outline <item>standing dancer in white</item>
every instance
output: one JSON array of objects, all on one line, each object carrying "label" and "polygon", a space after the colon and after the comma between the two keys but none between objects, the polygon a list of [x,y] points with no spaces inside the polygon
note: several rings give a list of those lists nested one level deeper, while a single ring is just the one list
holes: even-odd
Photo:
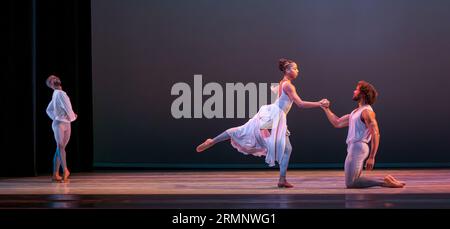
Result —
[{"label": "standing dancer in white", "polygon": [[[401,188],[406,184],[399,181],[390,175],[385,176],[384,180],[374,179],[361,176],[364,162],[367,159],[365,166],[367,170],[372,170],[374,166],[376,153],[378,149],[380,138],[379,130],[377,121],[375,117],[375,113],[371,106],[375,101],[378,94],[375,88],[370,84],[364,81],[359,81],[353,95],[353,100],[358,102],[358,107],[350,113],[339,118],[331,111],[329,107],[322,107],[332,125],[337,128],[349,127],[347,141],[347,156],[345,162],[345,183],[348,188],[366,188],[376,186],[395,188]],[[370,151],[368,145],[369,141],[371,144]]]},{"label": "standing dancer in white", "polygon": [[[64,181],[67,182],[69,177],[70,173],[67,167],[66,158],[66,151],[65,149],[69,141],[71,133],[71,124],[78,116],[73,112],[70,100],[66,93],[62,89],[61,80],[56,76],[52,75],[47,78],[46,83],[47,86],[54,90],[53,92],[52,99],[48,106],[46,111],[49,117],[53,120],[52,127],[57,146],[53,162],[54,163],[52,180],[58,182]],[[63,172],[63,178],[59,174],[59,169],[61,165]]]},{"label": "standing dancer in white", "polygon": [[273,91],[278,94],[278,99],[272,104],[262,106],[256,115],[243,125],[241,126],[228,129],[213,139],[208,139],[196,148],[197,152],[201,152],[211,147],[217,143],[223,141],[230,139],[233,147],[243,154],[250,154],[256,156],[266,156],[265,162],[270,166],[274,166],[277,161],[280,167],[280,175],[278,185],[281,188],[291,188],[294,186],[286,181],[286,173],[292,149],[289,139],[289,131],[287,130],[286,117],[293,103],[302,108],[314,108],[322,106],[329,106],[328,100],[324,99],[318,102],[311,102],[303,101],[298,95],[294,86],[290,81],[297,78],[299,71],[297,65],[294,61],[286,59],[279,59],[279,68],[283,73],[283,78],[280,82],[278,87],[272,88]]}]

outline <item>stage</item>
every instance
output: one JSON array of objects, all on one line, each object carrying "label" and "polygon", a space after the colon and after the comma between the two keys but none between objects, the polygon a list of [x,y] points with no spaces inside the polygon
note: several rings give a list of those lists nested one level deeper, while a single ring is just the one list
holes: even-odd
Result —
[{"label": "stage", "polygon": [[371,172],[365,172],[365,176],[382,177],[386,174],[390,174],[401,180],[407,182],[405,188],[397,189],[384,188],[352,189],[345,188],[343,170],[294,170],[288,171],[288,179],[295,187],[291,189],[280,189],[276,187],[278,176],[277,170],[269,170],[183,171],[131,171],[127,172],[105,171],[86,173],[73,173],[69,183],[52,183],[49,176],[44,176],[21,178],[0,178],[0,209],[107,209],[111,208],[128,209],[207,209],[211,208],[228,209],[266,209],[363,208],[450,208],[450,169],[423,169],[375,170]]}]

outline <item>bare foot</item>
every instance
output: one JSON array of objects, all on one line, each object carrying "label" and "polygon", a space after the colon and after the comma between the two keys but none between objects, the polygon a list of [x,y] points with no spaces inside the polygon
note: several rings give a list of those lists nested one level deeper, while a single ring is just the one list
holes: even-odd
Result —
[{"label": "bare foot", "polygon": [[385,187],[396,188],[403,188],[404,186],[405,185],[395,180],[391,179],[391,177],[387,176],[385,178],[384,177]]},{"label": "bare foot", "polygon": [[211,147],[212,145],[213,147],[213,140],[211,139],[207,139],[207,140],[198,146],[197,146],[196,150],[197,152],[201,152]]},{"label": "bare foot", "polygon": [[293,188],[294,186],[288,182],[286,181],[282,182],[279,182],[278,185],[279,188]]},{"label": "bare foot", "polygon": [[405,185],[407,184],[403,181],[400,181],[395,178],[391,175],[388,175],[385,177],[393,181],[401,184]]},{"label": "bare foot", "polygon": [[67,168],[64,172],[64,182],[66,182],[70,179],[68,179],[70,175],[70,173],[68,169]]}]

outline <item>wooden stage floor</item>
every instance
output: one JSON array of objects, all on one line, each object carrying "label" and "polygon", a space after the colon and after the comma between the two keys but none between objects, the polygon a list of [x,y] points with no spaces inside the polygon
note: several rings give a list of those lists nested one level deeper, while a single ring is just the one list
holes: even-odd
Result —
[{"label": "wooden stage floor", "polygon": [[276,187],[278,172],[274,170],[214,171],[152,171],[110,172],[106,171],[90,173],[74,173],[69,183],[51,183],[48,176],[20,178],[0,178],[0,209],[27,208],[70,208],[74,209],[95,208],[127,208],[151,209],[160,208],[177,208],[262,209],[342,208],[450,208],[450,169],[435,169],[403,170],[377,170],[370,172],[364,172],[366,176],[382,178],[386,174],[391,174],[408,184],[404,188],[398,189],[383,188],[351,189],[345,189],[343,171],[329,170],[288,170],[288,179],[295,187],[291,189],[280,189]]}]

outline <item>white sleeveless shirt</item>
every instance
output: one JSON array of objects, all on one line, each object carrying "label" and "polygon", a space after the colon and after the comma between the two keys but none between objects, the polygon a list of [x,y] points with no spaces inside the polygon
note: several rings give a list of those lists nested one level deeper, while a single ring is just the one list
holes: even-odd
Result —
[{"label": "white sleeveless shirt", "polygon": [[368,128],[367,128],[365,123],[361,120],[361,115],[363,111],[367,109],[368,110],[373,111],[372,107],[369,105],[365,105],[363,106],[358,108],[352,111],[349,118],[349,126],[347,139],[346,141],[348,145],[356,142],[360,142],[369,143],[371,139],[371,135]]}]

